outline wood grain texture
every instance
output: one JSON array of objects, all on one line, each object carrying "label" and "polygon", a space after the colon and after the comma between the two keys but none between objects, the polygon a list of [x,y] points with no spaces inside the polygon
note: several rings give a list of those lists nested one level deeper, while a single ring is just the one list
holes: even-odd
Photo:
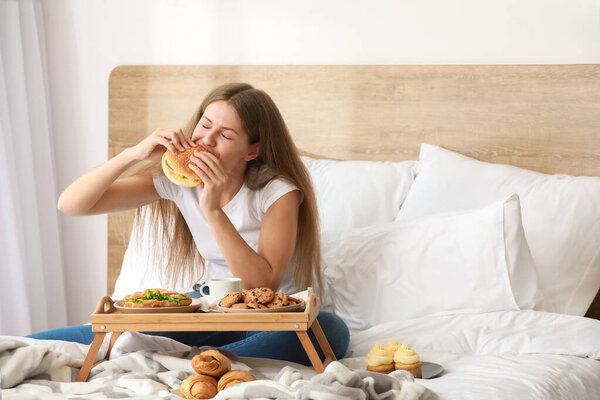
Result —
[{"label": "wood grain texture", "polygon": [[[467,66],[120,66],[114,69],[109,79],[109,157],[114,156],[125,148],[136,143],[157,128],[182,127],[208,92],[219,84],[236,81],[249,83],[269,93],[279,107],[298,147],[308,155],[343,160],[400,160],[417,159],[421,142],[436,144],[483,161],[509,164],[545,173],[600,176],[600,65],[472,65]],[[112,293],[131,229],[132,212],[109,215],[108,293]],[[600,301],[597,297],[592,313],[600,314]]]},{"label": "wood grain texture", "polygon": [[96,333],[88,351],[88,353],[84,361],[76,379],[76,382],[85,382],[87,379],[90,371],[93,366],[95,358],[103,342],[106,332],[100,332]]},{"label": "wood grain texture", "polygon": [[329,362],[337,360],[336,356],[329,343],[326,336],[323,331],[317,319],[315,319],[311,326],[314,335],[317,340],[322,351],[325,357],[325,359],[323,363],[325,368]]}]

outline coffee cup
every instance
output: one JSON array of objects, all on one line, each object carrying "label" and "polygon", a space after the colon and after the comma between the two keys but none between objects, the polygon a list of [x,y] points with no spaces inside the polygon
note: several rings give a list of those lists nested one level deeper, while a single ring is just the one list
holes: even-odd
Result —
[{"label": "coffee cup", "polygon": [[[200,286],[199,291],[202,295],[216,300],[220,300],[228,294],[235,291],[242,291],[242,278],[231,278],[217,278],[211,279],[205,283]],[[205,289],[208,289],[208,293],[205,292]]]}]

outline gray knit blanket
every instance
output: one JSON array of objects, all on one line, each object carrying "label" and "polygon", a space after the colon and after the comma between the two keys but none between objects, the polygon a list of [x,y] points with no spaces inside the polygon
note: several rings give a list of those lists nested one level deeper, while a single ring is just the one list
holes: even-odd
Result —
[{"label": "gray knit blanket", "polygon": [[[43,341],[26,343],[12,338],[0,337],[0,372],[2,389],[0,396],[2,400],[105,399],[123,398],[132,399],[181,399],[179,388],[184,379],[194,372],[191,367],[191,357],[207,349],[192,347],[190,351],[148,351],[142,350],[124,354],[99,364],[93,368],[87,383],[74,382],[85,354],[69,351],[58,351],[50,347]],[[339,362],[331,362],[323,373],[304,379],[300,370],[286,366],[271,380],[265,379],[231,353],[226,353],[232,360],[232,368],[249,370],[257,376],[258,380],[232,386],[218,393],[216,399],[389,399],[438,399],[435,394],[413,380],[412,375],[403,371],[396,371],[387,375],[350,369]]]}]

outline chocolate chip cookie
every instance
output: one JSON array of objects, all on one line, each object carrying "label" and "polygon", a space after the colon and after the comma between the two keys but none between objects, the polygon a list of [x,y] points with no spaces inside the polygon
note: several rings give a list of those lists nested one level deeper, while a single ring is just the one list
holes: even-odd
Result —
[{"label": "chocolate chip cookie", "polygon": [[251,297],[251,289],[244,289],[243,291],[243,295],[242,302],[244,303],[248,303],[250,302],[252,298]]},{"label": "chocolate chip cookie", "polygon": [[232,306],[234,304],[240,302],[243,296],[242,292],[238,291],[237,291],[230,293],[224,297],[223,298],[219,303],[219,306],[228,308]]},{"label": "chocolate chip cookie", "polygon": [[272,289],[268,288],[256,288],[250,291],[251,298],[251,302],[260,304],[265,305],[269,303],[274,299],[275,293]]},{"label": "chocolate chip cookie", "polygon": [[291,304],[288,299],[288,295],[285,294],[280,292],[275,292],[275,295],[273,300],[269,303],[267,305],[268,308],[276,308],[288,306]]},{"label": "chocolate chip cookie", "polygon": [[256,309],[264,309],[268,308],[267,305],[262,304],[254,301],[250,301],[247,305],[249,308]]}]

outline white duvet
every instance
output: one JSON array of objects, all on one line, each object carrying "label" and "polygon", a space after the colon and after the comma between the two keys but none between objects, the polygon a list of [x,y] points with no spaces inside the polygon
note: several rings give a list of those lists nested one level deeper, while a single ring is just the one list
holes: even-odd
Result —
[{"label": "white duvet", "polygon": [[443,375],[434,379],[417,381],[446,399],[600,399],[600,321],[587,318],[534,311],[503,311],[489,313],[418,318],[399,322],[388,322],[353,335],[344,364],[356,368],[364,367],[364,358],[375,341],[386,342],[391,338],[409,344],[420,353],[422,360],[441,364],[445,371]]},{"label": "white duvet", "polygon": [[[600,321],[579,317],[532,311],[504,311],[481,314],[427,317],[385,323],[352,335],[349,349],[342,363],[352,370],[365,369],[365,356],[376,341],[384,343],[391,338],[411,345],[421,356],[422,360],[440,364],[444,369],[442,376],[432,379],[418,379],[414,382],[423,385],[443,399],[589,399],[600,398]],[[120,390],[123,397],[150,398],[172,398],[177,391],[178,382],[192,372],[187,361],[177,359],[177,354],[184,354],[190,348],[166,338],[126,333],[119,338],[111,355],[111,361],[119,368],[108,369],[111,364],[103,363],[92,369],[91,382],[79,384],[61,383],[60,390],[73,390],[79,392],[78,398],[106,398],[94,392],[103,390],[102,380],[123,385]],[[4,378],[2,384],[6,389],[7,379],[12,379],[11,389],[3,391],[4,398],[49,398],[49,394],[36,396],[35,392],[51,391],[60,398],[55,381],[68,382],[74,380],[76,369],[80,365],[88,346],[56,341],[39,341],[30,338],[27,343],[51,348],[53,354],[40,359],[38,367],[54,365],[54,373],[45,373],[41,378],[32,376],[37,363],[31,362],[29,374],[18,374],[15,369],[27,367],[10,365],[10,356],[0,354],[0,372]],[[275,378],[286,364],[280,361],[244,358],[242,362],[266,380]],[[308,380],[315,374],[311,368],[293,365],[300,372],[298,379]],[[160,352],[170,352],[172,357],[167,357]],[[0,337],[7,343],[10,338]]]}]

